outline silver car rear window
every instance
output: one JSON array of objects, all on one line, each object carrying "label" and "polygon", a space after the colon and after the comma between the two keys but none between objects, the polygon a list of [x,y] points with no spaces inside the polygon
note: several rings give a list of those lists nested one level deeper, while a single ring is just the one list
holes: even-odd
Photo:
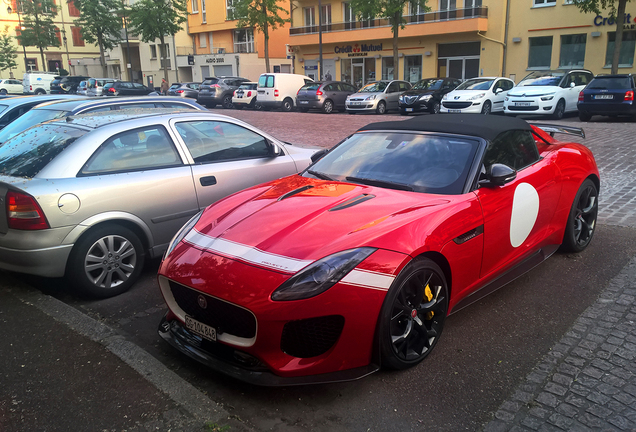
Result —
[{"label": "silver car rear window", "polygon": [[51,161],[68,146],[88,132],[63,125],[52,124],[35,127],[17,135],[12,139],[0,146],[0,175],[5,175],[13,177],[20,177],[33,178]]}]

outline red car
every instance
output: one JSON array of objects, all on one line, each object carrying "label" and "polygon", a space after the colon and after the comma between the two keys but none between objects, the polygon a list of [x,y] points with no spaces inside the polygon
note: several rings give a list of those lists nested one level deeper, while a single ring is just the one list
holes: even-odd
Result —
[{"label": "red car", "polygon": [[545,125],[532,126],[520,119],[468,114],[449,114],[370,124],[343,141],[302,173],[244,190],[214,204],[186,224],[171,243],[159,271],[159,283],[169,310],[159,327],[159,334],[183,353],[226,374],[260,385],[285,385],[357,379],[383,367],[398,369],[414,366],[426,357],[440,338],[446,316],[506,284],[547,258],[558,249],[581,252],[593,239],[598,207],[599,173],[592,153],[582,144],[555,141],[553,132],[584,133],[579,129]]}]

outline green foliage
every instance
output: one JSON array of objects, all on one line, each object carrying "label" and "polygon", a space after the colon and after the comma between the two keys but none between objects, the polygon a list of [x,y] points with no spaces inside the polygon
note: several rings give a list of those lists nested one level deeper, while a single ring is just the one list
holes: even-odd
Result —
[{"label": "green foliage", "polygon": [[618,4],[622,2],[625,3],[629,2],[631,0],[573,0],[573,4],[577,6],[582,12],[589,13],[602,14],[605,9],[609,12],[609,16],[616,17],[618,8]]},{"label": "green foliage", "polygon": [[11,70],[17,67],[17,63],[15,60],[17,57],[17,47],[13,44],[12,37],[8,35],[9,26],[7,24],[4,31],[0,37],[0,72],[8,69]]},{"label": "green foliage", "polygon": [[234,5],[235,10],[234,14],[238,19],[237,27],[241,28],[248,27],[256,29],[264,33],[269,29],[275,29],[279,26],[281,26],[290,21],[290,18],[284,19],[280,15],[288,14],[286,10],[278,5],[276,0],[235,0]]},{"label": "green foliage", "polygon": [[186,15],[187,13],[186,0],[141,0],[135,2],[128,14],[128,22],[132,32],[140,36],[143,42],[154,42],[159,38],[163,44],[164,36],[173,35],[182,29],[181,25],[187,20]]},{"label": "green foliage", "polygon": [[34,46],[42,50],[52,46],[55,47],[59,46],[59,41],[56,34],[56,27],[53,21],[56,15],[55,3],[51,0],[22,0],[22,23],[24,28],[21,32],[20,36],[17,37],[21,44],[25,46]]},{"label": "green foliage", "polygon": [[205,428],[206,432],[222,432],[226,431],[230,429],[230,426],[226,425],[222,426],[217,425],[216,423],[211,423],[209,422],[205,424]]},{"label": "green foliage", "polygon": [[121,3],[116,0],[74,0],[74,5],[80,12],[80,17],[74,21],[75,25],[81,28],[83,38],[87,43],[96,44],[100,47],[100,51],[113,49],[117,46],[121,39],[122,19],[112,12],[121,8]]}]

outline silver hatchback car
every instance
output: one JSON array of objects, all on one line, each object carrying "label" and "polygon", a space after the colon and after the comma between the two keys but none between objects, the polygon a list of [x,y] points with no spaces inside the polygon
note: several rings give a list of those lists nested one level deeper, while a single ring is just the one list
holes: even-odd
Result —
[{"label": "silver hatchback car", "polygon": [[160,257],[173,236],[184,223],[208,205],[244,188],[299,172],[309,165],[317,149],[301,148],[286,144],[243,122],[229,117],[205,112],[164,110],[158,113],[130,111],[72,116],[39,124],[12,138],[0,148],[0,269],[51,277],[66,276],[80,293],[102,298],[116,295],[128,289],[140,275],[145,256]]},{"label": "silver hatchback car", "polygon": [[358,112],[375,112],[382,115],[390,110],[398,110],[399,95],[411,89],[411,85],[408,81],[395,80],[391,81],[387,80],[382,80],[369,83],[360,89],[357,93],[347,96],[346,103],[346,111],[351,114]]}]

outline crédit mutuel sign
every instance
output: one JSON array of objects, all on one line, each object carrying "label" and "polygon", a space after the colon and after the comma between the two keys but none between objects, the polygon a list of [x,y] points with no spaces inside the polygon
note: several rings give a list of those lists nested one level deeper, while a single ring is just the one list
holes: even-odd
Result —
[{"label": "cr\u00e9dit mutuel sign", "polygon": [[336,54],[344,54],[346,53],[348,57],[363,57],[367,56],[371,52],[377,52],[382,51],[382,44],[357,44],[357,43],[353,45],[337,46],[333,49]]},{"label": "cr\u00e9dit mutuel sign", "polygon": [[[604,17],[600,15],[597,15],[594,20],[594,26],[603,26],[607,25],[611,26],[615,26],[616,24],[615,18],[611,17]],[[631,14],[627,13],[624,16],[624,30],[631,30],[636,29],[636,19],[632,20]]]}]

